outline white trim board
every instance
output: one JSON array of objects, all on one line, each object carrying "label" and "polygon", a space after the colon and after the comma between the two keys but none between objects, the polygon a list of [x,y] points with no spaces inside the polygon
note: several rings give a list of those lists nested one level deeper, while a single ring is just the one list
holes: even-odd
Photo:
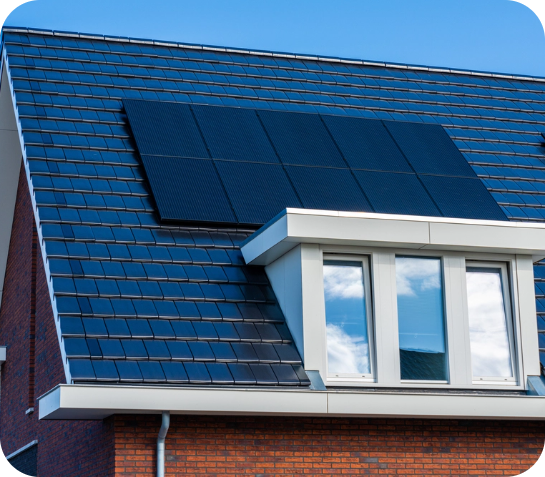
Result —
[{"label": "white trim board", "polygon": [[268,265],[293,248],[302,243],[316,243],[324,245],[341,245],[469,252],[531,255],[534,262],[545,259],[545,224],[537,223],[462,219],[365,213],[288,208],[262,227],[245,241],[241,249],[246,263],[254,265]]},{"label": "white trim board", "polygon": [[38,444],[38,440],[34,440],[12,453],[5,457],[7,461],[8,460],[13,458],[27,450],[34,446]]},{"label": "white trim board", "polygon": [[533,396],[517,394],[466,394],[422,392],[414,391],[401,393],[382,391],[322,391],[287,389],[209,388],[182,388],[150,386],[59,385],[39,398],[39,418],[47,420],[68,419],[102,419],[114,414],[158,414],[168,409],[172,414],[235,415],[342,417],[440,418],[495,419],[514,420],[522,419],[545,420],[545,396]]}]

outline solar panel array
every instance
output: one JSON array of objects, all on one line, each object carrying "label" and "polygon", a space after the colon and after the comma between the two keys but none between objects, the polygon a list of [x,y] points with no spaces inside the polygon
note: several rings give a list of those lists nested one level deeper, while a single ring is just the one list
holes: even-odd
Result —
[{"label": "solar panel array", "polygon": [[[416,194],[426,180],[429,190],[443,190],[442,173],[418,180],[399,151],[382,149],[385,128],[379,121],[358,123],[353,117],[387,121],[417,122],[442,126],[509,219],[545,222],[545,151],[541,133],[545,131],[545,81],[370,64],[287,55],[253,54],[243,51],[180,47],[175,45],[3,28],[3,46],[21,128],[56,300],[62,310],[60,327],[73,378],[84,382],[102,380],[152,382],[159,374],[158,362],[167,383],[177,383],[185,370],[190,383],[218,376],[209,365],[220,362],[246,365],[227,368],[235,382],[305,383],[298,364],[260,359],[259,363],[239,360],[226,335],[218,335],[217,341],[195,330],[195,322],[252,324],[251,331],[237,327],[237,343],[266,344],[290,344],[291,338],[266,278],[257,276],[264,271],[243,265],[238,245],[255,229],[229,226],[183,226],[159,221],[147,178],[122,105],[125,99],[238,107],[237,121],[248,134],[235,142],[232,124],[221,123],[223,134],[211,137],[207,129],[184,131],[184,149],[173,141],[179,129],[148,130],[149,141],[168,142],[176,155],[210,158],[202,143],[231,170],[243,162],[227,160],[254,152],[254,162],[265,162],[264,178],[275,162],[293,180],[308,183],[310,174],[300,178],[279,160],[286,146],[264,138],[247,109],[319,113],[359,185],[375,198],[369,205],[390,213],[434,215],[439,206],[456,215],[459,204]],[[534,267],[542,363],[545,359],[545,266],[538,264]],[[138,358],[106,359],[99,339],[123,340],[122,349],[137,353]],[[261,186],[246,183],[242,172],[222,188],[208,184],[211,200],[229,187],[236,192],[239,184],[257,189]],[[172,359],[155,360],[159,355],[149,353],[143,340],[165,342]],[[453,193],[465,196],[476,181],[462,176],[448,181]],[[234,198],[254,217],[268,201],[260,204],[249,202],[246,190]],[[209,344],[216,361],[204,361],[198,345],[188,346],[190,341]],[[199,210],[201,205],[188,200],[173,215]],[[70,338],[87,341],[83,352],[67,343]],[[261,326],[272,323],[281,338]],[[192,176],[201,177],[198,166],[193,165]],[[110,305],[115,315],[101,315]],[[158,326],[158,322],[168,323],[172,331]],[[101,322],[107,329],[97,338]],[[187,187],[199,187],[188,177]],[[312,197],[313,188],[299,198]],[[265,209],[262,220],[274,212]]]},{"label": "solar panel array", "polygon": [[[508,220],[441,126],[302,113],[130,100],[124,100],[125,108],[162,220],[263,224],[287,207],[333,210],[424,215],[481,219]],[[465,186],[470,193],[460,193]]]}]

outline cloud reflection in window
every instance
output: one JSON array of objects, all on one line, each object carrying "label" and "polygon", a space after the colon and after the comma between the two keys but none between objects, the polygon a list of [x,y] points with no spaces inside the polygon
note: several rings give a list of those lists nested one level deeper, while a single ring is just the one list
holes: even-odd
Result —
[{"label": "cloud reflection in window", "polygon": [[439,260],[431,259],[416,259],[408,257],[398,257],[396,260],[396,272],[397,294],[408,296],[417,296],[419,291],[423,291],[440,288],[440,267],[441,265]]},{"label": "cloud reflection in window", "polygon": [[502,288],[500,270],[496,269],[485,270],[476,268],[467,268],[467,285],[471,351],[473,375],[477,377],[512,377],[512,372],[509,339]]},{"label": "cloud reflection in window", "polygon": [[336,325],[328,324],[326,328],[327,332],[328,370],[331,373],[354,374],[370,374],[369,351],[368,343],[363,336],[359,336],[349,335]]}]

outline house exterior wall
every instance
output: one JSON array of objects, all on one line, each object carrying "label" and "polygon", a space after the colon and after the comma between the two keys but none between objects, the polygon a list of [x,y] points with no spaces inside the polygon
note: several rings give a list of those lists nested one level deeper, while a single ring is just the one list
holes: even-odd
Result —
[{"label": "house exterior wall", "polygon": [[[64,373],[42,258],[38,246],[36,252],[35,358],[31,364],[31,333],[32,255],[34,217],[25,172],[21,168],[8,260],[4,292],[0,312],[0,343],[7,346],[7,361],[2,367],[0,409],[0,442],[4,455],[9,455],[34,440],[38,440],[37,451],[38,476],[109,476],[113,467],[113,432],[111,420],[99,421],[38,421],[38,412],[26,414],[28,408],[36,405],[36,399],[57,384],[65,382]],[[29,386],[30,368],[34,367],[34,390]],[[27,456],[23,466],[26,470],[29,464]]]},{"label": "house exterior wall", "polygon": [[[435,420],[288,418],[201,416],[176,416],[171,416],[171,424],[166,441],[166,476],[221,475],[374,474],[408,476],[417,475],[492,475],[515,476],[531,468],[542,452],[545,435],[544,425],[540,422]],[[155,443],[160,425],[160,416],[115,416],[115,477],[155,476]]]},{"label": "house exterior wall", "polygon": [[[539,422],[358,419],[173,416],[167,439],[167,475],[278,474],[336,474],[341,473],[399,475],[517,475],[529,469],[539,459],[545,438],[545,425]],[[5,290],[0,315],[0,343],[8,345],[8,360],[2,370],[2,398],[0,402],[0,440],[5,456],[36,439],[38,476],[155,476],[155,449],[160,416],[115,416],[102,421],[38,421],[36,413],[24,414],[29,406],[30,330],[30,312],[32,277],[32,238],[33,216],[25,174],[21,170],[9,256]],[[35,398],[65,380],[42,260],[38,246],[36,265]]]}]

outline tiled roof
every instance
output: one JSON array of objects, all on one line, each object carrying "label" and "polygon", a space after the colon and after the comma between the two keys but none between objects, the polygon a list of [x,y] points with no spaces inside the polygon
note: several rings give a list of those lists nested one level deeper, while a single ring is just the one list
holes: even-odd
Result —
[{"label": "tiled roof", "polygon": [[[545,221],[545,147],[545,85],[544,80],[392,65],[372,65],[367,62],[219,49],[68,34],[37,33],[5,29],[3,38],[35,196],[66,350],[74,379],[119,379],[120,374],[130,381],[185,383],[187,371],[190,383],[245,384],[309,384],[263,269],[244,266],[237,244],[253,230],[164,225],[158,219],[121,104],[125,98],[301,111],[442,124],[510,219]],[[539,329],[545,333],[545,266],[535,266]],[[540,334],[540,347],[545,350],[545,334]]]}]

